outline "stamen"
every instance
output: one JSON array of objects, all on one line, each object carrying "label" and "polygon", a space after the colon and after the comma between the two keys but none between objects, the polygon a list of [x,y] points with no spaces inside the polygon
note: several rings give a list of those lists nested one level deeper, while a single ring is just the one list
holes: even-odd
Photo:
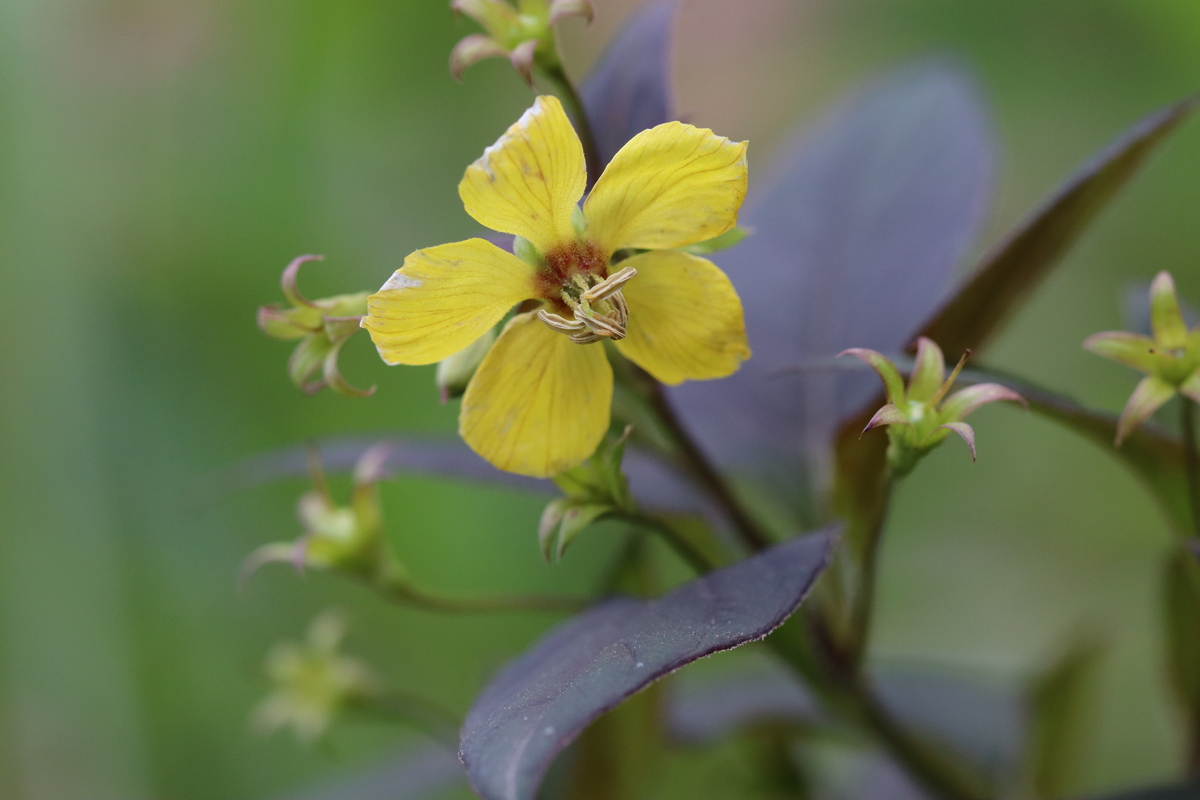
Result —
[{"label": "stamen", "polygon": [[608,298],[616,293],[630,280],[637,275],[636,269],[627,266],[583,292],[582,299],[589,303],[595,303]]},{"label": "stamen", "polygon": [[581,313],[582,309],[577,309],[575,313],[576,319],[592,333],[604,338],[622,339],[625,335],[625,326],[620,324],[618,320],[599,315],[589,315]]},{"label": "stamen", "polygon": [[589,331],[585,331],[580,333],[572,334],[569,338],[573,343],[582,344],[589,344],[601,341],[605,338]]},{"label": "stamen", "polygon": [[564,304],[571,309],[574,319],[569,319],[546,309],[538,309],[538,318],[551,329],[568,335],[572,342],[580,344],[589,344],[604,340],[619,340],[625,338],[629,317],[628,305],[621,291],[622,287],[637,274],[636,268],[626,267],[599,282],[594,276],[577,273],[560,286],[560,295]]},{"label": "stamen", "polygon": [[557,314],[543,309],[539,309],[536,314],[540,320],[549,327],[554,330],[565,333],[573,333],[581,331],[585,329],[584,323],[576,320],[568,320]]}]

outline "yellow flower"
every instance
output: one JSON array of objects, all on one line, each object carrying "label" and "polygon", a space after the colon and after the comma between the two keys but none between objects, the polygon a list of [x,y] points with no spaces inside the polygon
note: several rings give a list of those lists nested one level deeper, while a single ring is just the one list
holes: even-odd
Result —
[{"label": "yellow flower", "polygon": [[548,477],[580,463],[593,452],[609,426],[613,376],[603,348],[592,345],[610,339],[622,354],[666,384],[732,374],[749,355],[740,300],[727,277],[710,261],[672,249],[709,239],[732,229],[747,188],[746,146],[692,126],[672,121],[638,134],[616,154],[579,210],[586,183],[583,147],[557,99],[543,95],[466,173],[458,188],[468,214],[485,226],[514,236],[523,259],[479,238],[416,251],[370,300],[363,322],[387,364],[435,363],[472,344],[520,305],[469,383],[460,414],[460,434],[476,452],[500,469],[532,476]]}]

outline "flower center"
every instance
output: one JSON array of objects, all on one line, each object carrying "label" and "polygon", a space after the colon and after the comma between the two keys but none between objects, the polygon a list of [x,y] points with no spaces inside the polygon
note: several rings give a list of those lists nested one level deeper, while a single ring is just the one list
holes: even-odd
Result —
[{"label": "flower center", "polygon": [[636,275],[636,269],[625,268],[613,274],[608,274],[609,263],[606,254],[590,242],[572,240],[542,255],[543,267],[538,277],[539,293],[547,306],[538,311],[539,319],[553,330],[566,334],[576,343],[589,344],[605,339],[619,340],[625,337],[628,320],[628,307],[620,290],[623,285]]},{"label": "flower center", "polygon": [[572,342],[580,344],[589,344],[606,339],[619,340],[625,338],[628,321],[628,307],[620,288],[637,274],[636,268],[626,267],[603,279],[591,273],[578,272],[560,286],[560,300],[571,313],[571,319],[543,308],[537,311],[539,319],[553,330],[569,335]]}]

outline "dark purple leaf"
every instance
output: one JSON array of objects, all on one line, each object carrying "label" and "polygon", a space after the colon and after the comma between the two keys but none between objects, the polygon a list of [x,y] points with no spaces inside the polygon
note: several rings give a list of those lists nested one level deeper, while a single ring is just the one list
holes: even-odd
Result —
[{"label": "dark purple leaf", "polygon": [[[332,437],[316,441],[324,467],[331,472],[348,472],[367,449],[381,442],[389,446],[386,468],[391,474],[410,474],[433,477],[443,477],[523,490],[539,494],[555,494],[559,491],[553,482],[525,477],[497,470],[456,439],[410,437],[388,435]],[[307,474],[308,446],[297,445],[268,452],[231,465],[209,476],[194,493],[198,503],[204,505],[231,493],[280,480]],[[660,460],[643,452],[630,449],[625,452],[624,468],[635,496],[648,508],[670,511],[705,512],[710,503]]]},{"label": "dark purple leaf", "polygon": [[[1010,687],[994,685],[941,671],[891,669],[875,673],[873,681],[886,708],[906,726],[918,731],[959,753],[997,781],[1017,766],[1022,750],[1023,703],[1019,693]],[[787,670],[769,661],[717,678],[690,680],[685,674],[673,684],[668,710],[671,733],[681,741],[700,744],[718,741],[743,728],[764,724],[787,724],[799,728],[831,722],[805,687]]]},{"label": "dark purple leaf", "polygon": [[871,86],[784,152],[775,169],[752,168],[752,193],[741,220],[755,232],[744,243],[714,257],[728,273],[742,298],[753,358],[728,380],[686,384],[671,391],[687,422],[719,462],[735,466],[771,464],[773,474],[794,476],[812,455],[825,451],[838,419],[874,395],[878,381],[865,375],[836,372],[778,375],[779,371],[806,360],[827,358],[848,347],[869,347],[886,353],[903,348],[924,319],[940,305],[983,219],[991,176],[992,144],[984,110],[971,82],[952,66],[936,64],[906,69]]},{"label": "dark purple leaf", "polygon": [[981,261],[973,276],[945,306],[924,326],[922,333],[940,344],[944,351],[951,354],[983,346],[1102,211],[1135,174],[1160,143],[1192,112],[1199,101],[1191,98],[1143,118],[1089,162],[1044,202]]},{"label": "dark purple leaf", "polygon": [[592,129],[601,163],[606,164],[625,143],[637,133],[673,119],[673,96],[670,77],[673,26],[676,13],[676,0],[657,0],[646,5],[627,22],[590,74],[582,88],[582,101]]},{"label": "dark purple leaf", "polygon": [[1188,541],[1188,547],[1198,560],[1200,560],[1200,541]]},{"label": "dark purple leaf", "polygon": [[914,669],[890,669],[876,675],[876,685],[886,707],[905,725],[933,737],[945,746],[962,754],[994,780],[1010,774],[1019,762],[1023,745],[1023,705],[1019,692],[1010,687],[990,684],[962,676]]},{"label": "dark purple leaf", "polygon": [[487,800],[532,800],[552,760],[593,720],[656,680],[700,658],[765,637],[791,615],[827,565],[838,533],[832,528],[787,542],[686,584],[658,600],[615,599],[594,608],[550,632],[502,672],[477,699],[464,724],[460,754],[476,791]]}]

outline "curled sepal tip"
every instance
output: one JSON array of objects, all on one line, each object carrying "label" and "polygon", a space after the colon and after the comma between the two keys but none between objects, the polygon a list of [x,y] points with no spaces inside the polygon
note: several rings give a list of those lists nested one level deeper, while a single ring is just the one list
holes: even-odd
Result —
[{"label": "curled sepal tip", "polygon": [[880,408],[866,425],[860,435],[860,436],[877,427],[895,424],[911,425],[909,417],[905,412],[895,405],[891,404],[887,404]]},{"label": "curled sepal tip", "polygon": [[281,290],[290,307],[283,307],[278,304],[260,307],[257,314],[257,323],[261,330],[272,338],[299,341],[288,362],[288,372],[293,383],[305,393],[313,394],[326,386],[348,397],[364,397],[374,393],[374,387],[364,390],[356,388],[344,379],[338,368],[338,360],[342,347],[357,333],[362,316],[366,313],[367,292],[310,300],[301,293],[297,285],[298,270],[304,263],[323,260],[322,256],[306,255],[294,259],[281,274]]},{"label": "curled sepal tip", "polygon": [[960,436],[970,449],[973,463],[977,460],[974,431],[970,425],[964,422],[950,422],[939,426],[942,429],[948,430],[953,432]]},{"label": "curled sepal tip", "polygon": [[549,7],[549,21],[552,26],[569,18],[576,17],[583,18],[589,25],[594,19],[594,8],[591,0],[553,0]]},{"label": "curled sepal tip", "polygon": [[839,353],[838,357],[850,355],[859,359],[870,366],[879,376],[884,384],[886,394],[889,403],[894,404],[905,403],[904,381],[900,373],[893,363],[879,352],[864,348],[849,348]]}]

